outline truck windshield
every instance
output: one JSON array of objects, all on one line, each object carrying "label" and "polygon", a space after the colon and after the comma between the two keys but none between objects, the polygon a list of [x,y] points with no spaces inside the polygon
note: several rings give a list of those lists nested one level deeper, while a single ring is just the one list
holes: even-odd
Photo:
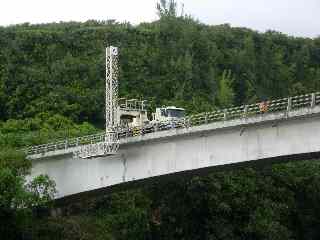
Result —
[{"label": "truck windshield", "polygon": [[169,117],[179,118],[183,118],[185,115],[185,114],[184,110],[176,109],[167,109],[167,113]]}]

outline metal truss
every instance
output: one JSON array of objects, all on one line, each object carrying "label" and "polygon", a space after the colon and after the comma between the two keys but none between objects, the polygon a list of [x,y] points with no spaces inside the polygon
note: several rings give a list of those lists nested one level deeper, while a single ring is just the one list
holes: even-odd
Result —
[{"label": "metal truss", "polygon": [[85,145],[79,146],[75,152],[74,150],[74,157],[87,158],[116,154],[118,150],[119,146],[119,140],[117,130],[117,116],[118,94],[118,48],[111,46],[106,48],[106,66],[105,103],[105,133],[104,142],[92,143]]}]

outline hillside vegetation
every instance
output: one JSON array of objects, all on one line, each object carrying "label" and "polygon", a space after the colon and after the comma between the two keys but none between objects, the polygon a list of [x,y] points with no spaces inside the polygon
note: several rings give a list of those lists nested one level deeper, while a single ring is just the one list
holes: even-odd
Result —
[{"label": "hillside vegetation", "polygon": [[[88,21],[84,23],[72,22],[35,25],[24,24],[0,28],[0,153],[0,239],[153,239],[219,240],[240,239],[280,239],[320,239],[320,165],[318,161],[283,164],[260,169],[240,169],[236,171],[221,172],[203,176],[149,184],[143,187],[115,193],[85,202],[76,210],[66,211],[65,216],[51,217],[30,209],[41,204],[23,204],[20,193],[24,196],[37,189],[23,190],[25,176],[30,166],[23,160],[24,165],[10,165],[10,159],[24,159],[19,155],[3,153],[5,149],[18,148],[28,145],[44,143],[56,139],[93,133],[103,126],[104,119],[105,46],[112,45],[120,47],[120,97],[149,99],[151,107],[170,104],[186,108],[189,114],[257,101],[263,98],[278,98],[320,90],[320,38],[311,39],[290,37],[284,34],[272,31],[261,33],[244,28],[234,28],[227,25],[212,26],[203,24],[188,16],[178,16],[175,1],[161,1],[158,7],[159,20],[151,23],[144,23],[134,26],[128,23]],[[55,185],[48,179],[41,179],[40,184]],[[14,172],[14,168],[26,170],[22,173]],[[26,206],[27,212],[21,211],[21,206]],[[14,205],[17,198],[22,204]],[[10,191],[9,199],[4,197]],[[17,185],[5,184],[12,182]]]}]

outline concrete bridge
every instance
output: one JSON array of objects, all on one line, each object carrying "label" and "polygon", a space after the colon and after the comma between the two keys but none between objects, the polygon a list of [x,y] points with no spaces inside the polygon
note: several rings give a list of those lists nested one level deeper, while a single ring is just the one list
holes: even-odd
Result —
[{"label": "concrete bridge", "polygon": [[[77,139],[72,141],[45,145],[28,149],[29,157],[32,161],[33,165],[31,177],[41,174],[48,174],[56,183],[58,193],[56,198],[64,198],[87,192],[99,191],[108,187],[135,181],[158,177],[164,177],[174,174],[195,173],[227,167],[238,167],[242,165],[253,165],[279,163],[286,161],[297,160],[316,159],[320,158],[320,93],[315,93],[295,97],[276,100],[267,103],[269,108],[261,111],[259,104],[255,104],[217,111],[212,113],[205,113],[192,116],[185,120],[184,125],[175,124],[172,128],[160,131],[158,127],[149,133],[142,135],[120,138],[120,149],[117,155],[87,159],[73,158],[72,153],[78,145],[82,140]],[[98,142],[101,135],[90,136]]]}]

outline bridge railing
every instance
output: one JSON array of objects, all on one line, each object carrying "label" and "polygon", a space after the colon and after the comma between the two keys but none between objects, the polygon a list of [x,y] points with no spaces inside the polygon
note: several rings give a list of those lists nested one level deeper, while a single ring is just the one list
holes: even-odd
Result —
[{"label": "bridge railing", "polygon": [[28,156],[29,155],[44,153],[52,151],[54,151],[76,147],[80,145],[82,145],[100,142],[104,141],[105,133],[106,132],[102,132],[97,134],[84,136],[83,137],[71,138],[65,140],[34,146],[29,147],[25,150]]},{"label": "bridge railing", "polygon": [[118,105],[119,109],[120,109],[124,111],[144,111],[147,109],[148,105],[148,104],[147,100],[129,99],[123,98],[119,98],[118,101]]},{"label": "bridge railing", "polygon": [[[146,125],[142,127],[124,128],[119,128],[118,131],[119,138],[125,138],[142,135],[154,132],[171,129],[182,128],[206,124],[214,122],[245,118],[272,112],[281,112],[294,110],[307,107],[313,107],[320,104],[320,92],[308,94],[262,102],[219,110],[192,115],[183,119],[172,121]],[[103,132],[97,134],[74,138],[64,140],[36,146],[31,146],[23,150],[29,155],[43,153],[76,147],[80,145],[91,144],[104,141],[105,133]]]}]

